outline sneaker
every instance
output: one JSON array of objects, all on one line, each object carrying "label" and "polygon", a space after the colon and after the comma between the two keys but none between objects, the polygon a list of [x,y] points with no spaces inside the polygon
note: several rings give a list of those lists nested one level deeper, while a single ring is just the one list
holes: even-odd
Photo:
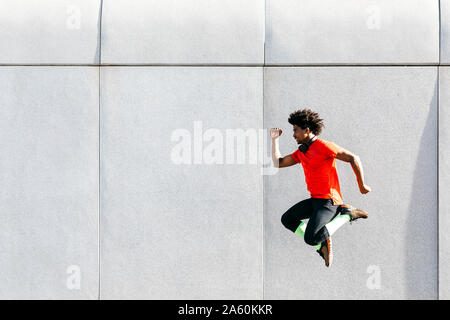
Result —
[{"label": "sneaker", "polygon": [[362,209],[358,208],[355,208],[351,206],[342,206],[342,214],[348,214],[350,217],[350,222],[352,222],[356,220],[361,218],[366,219],[368,218],[368,215],[366,211]]},{"label": "sneaker", "polygon": [[332,263],[333,257],[332,246],[332,242],[331,237],[329,237],[324,241],[322,242],[321,247],[318,251],[317,249],[317,251],[322,258],[323,258],[325,262],[325,266],[329,267]]}]

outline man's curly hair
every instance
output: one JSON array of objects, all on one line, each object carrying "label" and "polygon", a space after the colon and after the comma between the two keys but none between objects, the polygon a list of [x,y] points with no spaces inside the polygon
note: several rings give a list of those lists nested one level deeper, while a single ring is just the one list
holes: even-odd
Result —
[{"label": "man's curly hair", "polygon": [[299,126],[303,129],[309,128],[311,132],[315,135],[319,135],[321,133],[324,126],[323,121],[319,116],[319,114],[309,109],[301,109],[303,110],[298,110],[290,114],[288,121],[290,124]]}]

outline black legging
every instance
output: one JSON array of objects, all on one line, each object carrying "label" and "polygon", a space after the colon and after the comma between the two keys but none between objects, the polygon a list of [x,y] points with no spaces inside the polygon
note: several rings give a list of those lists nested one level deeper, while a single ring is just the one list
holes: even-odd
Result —
[{"label": "black legging", "polygon": [[304,239],[305,242],[310,245],[317,245],[326,240],[329,236],[328,231],[325,226],[330,221],[341,212],[341,205],[333,205],[332,199],[311,198],[299,202],[286,211],[281,218],[281,222],[285,227],[293,232],[295,232],[300,224],[301,220],[307,219],[309,218],[305,232]]}]

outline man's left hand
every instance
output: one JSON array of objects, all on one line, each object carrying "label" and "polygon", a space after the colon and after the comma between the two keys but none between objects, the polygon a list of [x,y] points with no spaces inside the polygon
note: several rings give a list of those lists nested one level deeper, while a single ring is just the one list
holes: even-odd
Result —
[{"label": "man's left hand", "polygon": [[362,194],[366,194],[371,191],[371,189],[368,185],[364,185],[359,187],[360,191]]}]

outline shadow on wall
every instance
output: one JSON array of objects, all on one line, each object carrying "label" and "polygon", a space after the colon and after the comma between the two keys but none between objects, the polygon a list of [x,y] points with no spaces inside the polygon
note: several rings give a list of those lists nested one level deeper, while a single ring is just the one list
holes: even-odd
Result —
[{"label": "shadow on wall", "polygon": [[[438,299],[437,274],[438,261],[437,258],[438,253],[437,210],[437,109],[437,83],[438,79],[436,79],[435,89],[432,100],[430,103],[428,115],[422,136],[420,140],[420,146],[413,177],[413,186],[406,224],[407,228],[405,243],[406,253],[405,258],[405,278],[407,282],[406,295],[408,299]],[[432,197],[427,197],[428,194],[432,194]]]},{"label": "shadow on wall", "polygon": [[101,29],[102,20],[102,16],[103,0],[100,1],[98,17],[97,22],[97,45],[94,58],[94,64],[101,64],[101,33],[102,27]]}]

